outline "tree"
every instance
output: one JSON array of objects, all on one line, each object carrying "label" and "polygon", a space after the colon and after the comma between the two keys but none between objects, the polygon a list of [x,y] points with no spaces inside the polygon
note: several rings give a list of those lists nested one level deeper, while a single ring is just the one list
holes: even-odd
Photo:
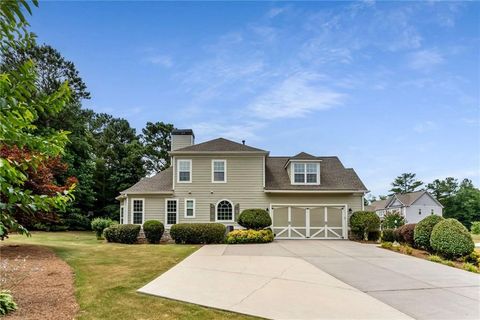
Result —
[{"label": "tree", "polygon": [[113,218],[118,218],[118,204],[115,199],[119,192],[129,187],[145,176],[145,171],[143,157],[143,147],[135,131],[125,119],[114,118],[106,114],[97,114],[92,117],[90,128],[95,142],[95,170],[94,177],[95,185],[94,190],[97,196],[95,208],[95,214],[103,216],[107,215]]},{"label": "tree", "polygon": [[411,192],[417,191],[419,187],[423,185],[423,181],[416,180],[416,174],[412,173],[403,173],[394,180],[391,185],[392,185],[392,189],[389,190],[393,193],[398,193],[403,194]]},{"label": "tree", "polygon": [[144,146],[144,157],[146,170],[149,175],[155,174],[169,167],[170,165],[170,156],[168,155],[171,145],[171,139],[170,135],[174,127],[172,124],[168,124],[161,122],[152,123],[147,121],[146,127],[142,131],[141,140]]},{"label": "tree", "polygon": [[[68,141],[67,132],[53,130],[47,133],[40,133],[36,131],[35,121],[39,118],[39,113],[48,110],[53,114],[58,113],[69,100],[70,94],[67,83],[63,83],[56,91],[49,94],[42,93],[37,86],[37,75],[33,61],[26,61],[13,69],[0,74],[0,142],[3,150],[21,150],[26,153],[22,159],[9,156],[0,156],[0,238],[4,238],[10,229],[14,228],[23,234],[28,234],[28,230],[14,217],[18,216],[27,219],[39,212],[48,212],[52,210],[65,208],[66,204],[72,199],[71,192],[75,185],[71,185],[67,190],[58,190],[53,193],[41,192],[43,194],[36,194],[26,186],[27,182],[32,181],[32,172],[37,172],[44,164],[60,155]],[[0,1],[0,51],[3,55],[12,47],[29,47],[34,45],[34,36],[28,32],[28,24],[23,13],[23,9],[31,13],[29,2],[22,1]],[[32,1],[36,7],[38,1]]]},{"label": "tree", "polygon": [[457,192],[459,185],[458,180],[452,177],[448,177],[443,180],[436,179],[431,183],[427,184],[426,188],[437,200],[441,202],[447,198],[453,195]]},{"label": "tree", "polygon": [[443,214],[445,218],[454,218],[458,220],[469,229],[472,222],[475,221],[480,221],[480,190],[474,187],[472,181],[468,179],[464,179],[460,184],[458,190],[455,194],[448,197],[442,200],[444,207]]}]

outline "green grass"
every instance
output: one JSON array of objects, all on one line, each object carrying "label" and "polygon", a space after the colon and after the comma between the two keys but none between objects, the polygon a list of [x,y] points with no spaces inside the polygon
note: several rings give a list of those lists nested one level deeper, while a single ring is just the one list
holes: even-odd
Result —
[{"label": "green grass", "polygon": [[474,242],[479,243],[480,241],[480,234],[471,234],[472,238]]},{"label": "green grass", "polygon": [[68,232],[48,233],[38,232],[28,238],[24,236],[12,235],[2,244],[17,243],[23,243],[44,245],[53,249],[56,254],[70,265],[75,273],[76,298],[80,306],[80,312],[77,319],[188,319],[254,319],[249,317],[181,302],[136,293],[136,290],[166,271],[199,248],[193,245],[134,245],[112,244],[96,240],[94,232]]}]

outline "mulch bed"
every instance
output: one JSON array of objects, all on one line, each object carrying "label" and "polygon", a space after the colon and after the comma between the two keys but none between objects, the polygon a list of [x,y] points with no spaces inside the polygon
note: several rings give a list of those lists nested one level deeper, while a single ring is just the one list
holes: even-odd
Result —
[{"label": "mulch bed", "polygon": [[[21,266],[19,271],[14,272],[12,277],[26,278],[11,290],[15,301],[18,305],[18,310],[4,318],[10,320],[23,319],[73,319],[77,313],[79,308],[74,295],[74,275],[69,265],[56,256],[51,250],[45,247],[32,245],[4,245],[0,246],[0,261],[8,260],[10,265],[17,265]],[[15,258],[27,258],[25,262],[15,262]]]}]

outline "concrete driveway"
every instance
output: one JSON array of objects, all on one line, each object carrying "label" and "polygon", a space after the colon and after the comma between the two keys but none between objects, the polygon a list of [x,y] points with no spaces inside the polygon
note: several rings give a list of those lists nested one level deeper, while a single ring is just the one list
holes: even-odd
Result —
[{"label": "concrete driveway", "polygon": [[140,292],[227,310],[275,319],[480,319],[480,276],[460,270],[381,249],[374,246],[347,241],[297,240],[282,240],[270,244],[248,245],[223,245],[205,246],[165,273],[139,290]]}]

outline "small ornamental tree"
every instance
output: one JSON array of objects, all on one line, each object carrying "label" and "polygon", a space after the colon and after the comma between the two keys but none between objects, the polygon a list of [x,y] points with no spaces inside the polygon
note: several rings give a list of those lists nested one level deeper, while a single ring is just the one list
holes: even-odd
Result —
[{"label": "small ornamental tree", "polygon": [[384,217],[382,223],[382,229],[395,229],[405,224],[405,219],[402,214],[398,213],[400,212],[394,211],[396,212],[387,212]]},{"label": "small ornamental tree", "polygon": [[262,209],[247,209],[242,211],[238,218],[238,224],[247,229],[260,230],[270,226],[272,222],[271,218],[267,211]]},{"label": "small ornamental tree", "polygon": [[[19,221],[18,216],[26,220],[40,212],[50,212],[56,210],[63,210],[72,198],[71,193],[75,184],[60,192],[36,194],[27,185],[31,177],[31,172],[35,172],[46,162],[61,155],[67,142],[67,131],[52,131],[40,133],[36,131],[35,122],[41,112],[58,113],[68,101],[70,96],[69,88],[67,83],[62,84],[55,92],[48,94],[41,92],[37,86],[37,74],[32,61],[27,61],[14,69],[0,74],[0,139],[2,147],[12,150],[16,148],[29,153],[27,157],[21,161],[11,157],[0,157],[0,239],[6,237],[9,229],[15,229],[22,234],[28,234],[27,229]],[[26,47],[34,44],[34,36],[27,31],[28,24],[24,15],[25,11],[31,13],[28,1],[1,1],[0,6],[0,57],[13,47]],[[32,2],[35,6],[39,3],[36,0]]]}]

